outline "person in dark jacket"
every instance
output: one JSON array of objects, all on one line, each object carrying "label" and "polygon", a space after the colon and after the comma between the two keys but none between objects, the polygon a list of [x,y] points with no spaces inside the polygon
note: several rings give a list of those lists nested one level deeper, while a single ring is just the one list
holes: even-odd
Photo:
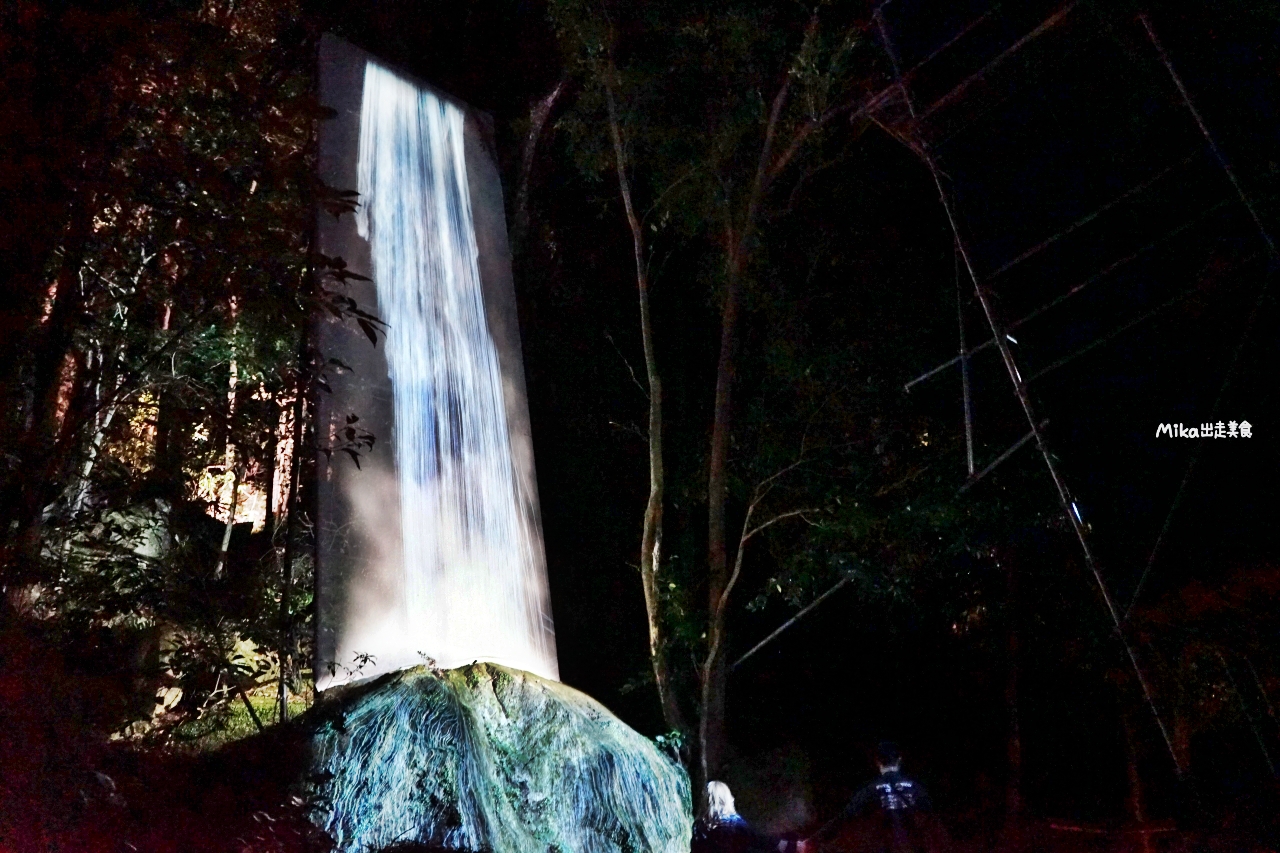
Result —
[{"label": "person in dark jacket", "polygon": [[796,844],[783,839],[773,838],[757,831],[736,811],[733,795],[727,785],[719,781],[709,781],[707,785],[707,811],[695,822],[690,853],[795,853]]},{"label": "person in dark jacket", "polygon": [[799,853],[812,853],[815,847],[831,839],[850,821],[861,816],[870,816],[870,828],[877,844],[876,850],[898,853],[918,853],[939,849],[939,839],[932,823],[926,817],[932,806],[925,788],[901,772],[901,755],[894,743],[882,742],[877,751],[878,777],[858,790],[840,814],[798,845]]}]

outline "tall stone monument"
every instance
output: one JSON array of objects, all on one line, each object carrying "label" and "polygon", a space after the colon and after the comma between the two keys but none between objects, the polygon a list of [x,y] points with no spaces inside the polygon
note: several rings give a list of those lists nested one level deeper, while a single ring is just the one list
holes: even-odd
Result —
[{"label": "tall stone monument", "polygon": [[[386,325],[375,346],[355,321],[330,318],[320,321],[316,337],[322,355],[346,366],[329,372],[332,392],[319,394],[319,443],[331,452],[319,459],[315,672],[318,690],[432,660],[443,669],[486,660],[555,680],[558,676],[509,249],[489,117],[341,40],[326,35],[320,47],[320,99],[337,114],[321,124],[318,173],[326,186],[359,192],[355,214],[318,213],[318,249],[326,256],[343,258],[349,271],[370,279],[326,282]],[[376,440],[357,465],[340,449],[352,415]]]}]

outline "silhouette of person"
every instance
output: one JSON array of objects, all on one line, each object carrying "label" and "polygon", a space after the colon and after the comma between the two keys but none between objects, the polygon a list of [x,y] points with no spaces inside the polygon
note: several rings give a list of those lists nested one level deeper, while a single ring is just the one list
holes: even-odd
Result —
[{"label": "silhouette of person", "polygon": [[938,849],[932,828],[922,817],[932,808],[925,788],[901,772],[901,754],[895,744],[882,741],[877,750],[876,760],[880,775],[856,792],[842,812],[812,835],[798,844],[798,853],[810,853],[815,846],[830,840],[852,819],[866,815],[872,818],[869,824],[876,845],[872,849],[895,853],[919,853]]},{"label": "silhouette of person", "polygon": [[796,844],[783,839],[776,839],[755,830],[736,810],[733,796],[728,786],[721,781],[709,781],[707,785],[707,805],[705,813],[695,822],[690,853],[796,853]]}]

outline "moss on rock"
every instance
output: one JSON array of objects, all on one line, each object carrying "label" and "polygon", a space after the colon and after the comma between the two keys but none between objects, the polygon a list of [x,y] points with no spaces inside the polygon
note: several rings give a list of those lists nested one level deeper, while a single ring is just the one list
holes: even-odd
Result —
[{"label": "moss on rock", "polygon": [[687,775],[650,741],[625,725],[595,700],[562,684],[488,662],[441,672],[423,666],[384,676],[370,683],[332,691],[306,718],[314,753],[312,770],[319,781],[317,820],[343,851],[366,851],[411,844],[460,850],[514,853],[687,853],[692,819]]}]

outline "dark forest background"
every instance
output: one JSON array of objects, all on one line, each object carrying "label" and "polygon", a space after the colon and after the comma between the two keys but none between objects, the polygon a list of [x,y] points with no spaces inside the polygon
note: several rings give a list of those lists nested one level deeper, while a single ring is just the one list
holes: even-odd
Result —
[{"label": "dark forest background", "polygon": [[[801,830],[829,817],[870,774],[877,741],[897,740],[958,842],[988,849],[1016,829],[1060,824],[1108,831],[1166,821],[1235,850],[1277,841],[1277,502],[1275,254],[1280,10],[1272,4],[988,3],[687,3],[16,2],[0,11],[4,116],[0,163],[3,637],[0,647],[0,845],[41,850],[100,832],[155,846],[220,849],[242,831],[264,848],[312,843],[295,803],[270,799],[243,738],[308,706],[312,490],[318,467],[357,462],[374,437],[358,423],[318,436],[310,413],[334,365],[306,332],[320,313],[380,330],[343,292],[343,263],[311,250],[313,211],[342,215],[356,200],[313,179],[316,38],[333,31],[491,114],[504,178],[561,674],[645,734],[674,742],[692,771],[728,781],[745,816],[772,830]],[[977,479],[969,475],[959,366],[903,388],[931,368],[991,338],[924,154],[937,164],[971,262],[1006,325],[1013,350],[1123,626],[1116,631],[1033,440]],[[974,458],[980,472],[1029,430],[999,356],[988,346],[969,360]],[[664,487],[659,558],[641,549],[651,485],[651,367],[661,378]],[[1157,425],[1250,421],[1252,438],[1161,439]],[[726,309],[735,305],[731,403],[716,409]],[[1138,16],[1144,13],[1217,145],[1208,144]],[[270,812],[289,830],[264,834],[262,821],[205,825],[218,812]],[[1117,634],[1133,647],[1169,735],[1157,727]],[[720,621],[707,603],[742,550],[741,571]],[[907,113],[882,33],[888,32],[919,111]],[[722,499],[710,482],[718,423],[725,437]],[[714,519],[725,527],[727,570],[716,581]],[[648,301],[652,349],[645,355],[638,283]],[[736,665],[763,638],[803,611],[792,627]]]}]

